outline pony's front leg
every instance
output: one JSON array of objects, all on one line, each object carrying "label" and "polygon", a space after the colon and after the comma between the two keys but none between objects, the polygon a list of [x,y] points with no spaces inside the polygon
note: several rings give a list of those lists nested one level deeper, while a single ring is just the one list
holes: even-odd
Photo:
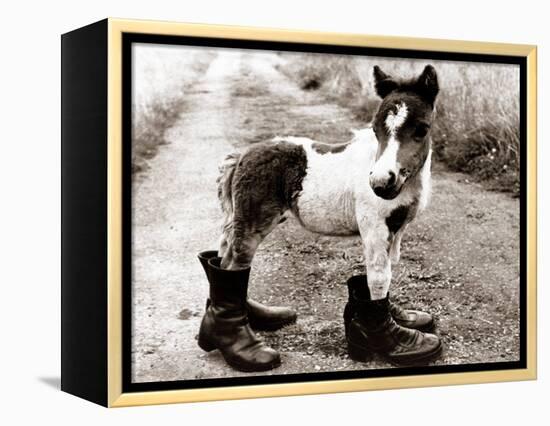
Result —
[{"label": "pony's front leg", "polygon": [[[355,276],[348,280],[348,286],[350,298],[345,310],[344,318],[346,329],[346,338],[350,357],[355,360],[364,361],[370,358],[373,353],[378,353],[394,363],[404,365],[420,363],[424,363],[438,356],[441,351],[441,343],[438,337],[432,334],[423,333],[416,329],[400,325],[396,322],[394,305],[389,301],[388,292],[391,280],[391,261],[390,252],[392,241],[391,234],[385,223],[376,222],[375,218],[369,223],[366,219],[360,227],[360,232],[364,243],[365,261],[367,269],[367,279],[365,284],[364,277]],[[404,320],[410,320],[406,314]]]},{"label": "pony's front leg", "polygon": [[405,231],[406,225],[403,225],[401,229],[397,232],[391,240],[390,253],[390,260],[393,265],[395,265],[399,262],[400,258],[400,254],[402,237]]},{"label": "pony's front leg", "polygon": [[371,300],[377,300],[384,299],[387,295],[390,286],[392,274],[391,272],[390,243],[391,239],[388,229],[384,222],[379,224],[373,224],[360,230],[361,236],[363,241],[365,264],[367,272],[367,279]]}]

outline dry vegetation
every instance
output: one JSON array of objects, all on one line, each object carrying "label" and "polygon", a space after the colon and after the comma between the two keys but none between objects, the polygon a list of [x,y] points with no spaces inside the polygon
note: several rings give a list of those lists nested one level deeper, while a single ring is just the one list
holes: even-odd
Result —
[{"label": "dry vegetation", "polygon": [[134,61],[133,87],[137,89],[134,93],[132,101],[132,172],[138,172],[148,168],[148,161],[156,154],[159,145],[167,143],[165,136],[166,130],[173,126],[185,109],[185,94],[199,76],[204,73],[215,54],[191,48],[187,55],[174,55],[174,47],[153,45],[139,45],[133,49]]},{"label": "dry vegetation", "polygon": [[[445,163],[450,169],[465,172],[487,183],[491,188],[519,193],[519,68],[515,66],[492,64],[464,63],[445,61],[429,61],[435,66],[438,72],[441,89],[437,104],[437,119],[432,134],[436,158]],[[322,92],[327,98],[351,109],[367,123],[371,120],[379,101],[373,89],[372,67],[377,64],[386,72],[397,77],[411,77],[420,73],[428,61],[380,58],[364,58],[345,56],[308,55],[285,53],[286,63],[279,69],[304,90],[317,90]]]},{"label": "dry vegetation", "polygon": [[164,136],[166,130],[173,125],[183,110],[183,102],[181,98],[155,99],[142,107],[138,112],[134,108],[133,113],[132,137],[134,142],[132,148],[132,171],[135,172],[141,171],[147,168],[147,160],[151,159],[156,153],[159,145],[166,143]]}]

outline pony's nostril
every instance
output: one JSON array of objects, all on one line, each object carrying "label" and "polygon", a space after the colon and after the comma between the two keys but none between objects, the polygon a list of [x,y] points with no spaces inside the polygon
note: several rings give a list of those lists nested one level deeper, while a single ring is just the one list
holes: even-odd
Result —
[{"label": "pony's nostril", "polygon": [[393,171],[389,171],[389,175],[388,186],[394,185],[396,181],[396,176],[394,172]]},{"label": "pony's nostril", "polygon": [[378,196],[383,196],[383,195],[385,191],[385,187],[381,186],[375,186],[373,189],[374,193]]}]

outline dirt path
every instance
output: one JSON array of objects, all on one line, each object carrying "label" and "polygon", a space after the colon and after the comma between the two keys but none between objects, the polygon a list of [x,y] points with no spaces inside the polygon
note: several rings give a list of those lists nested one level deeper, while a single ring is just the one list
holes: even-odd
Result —
[{"label": "dirt path", "polygon": [[[227,153],[276,135],[305,135],[330,142],[349,139],[349,129],[361,126],[347,110],[330,103],[318,94],[301,92],[277,70],[283,59],[274,54],[259,54],[227,51],[219,54],[211,63],[203,78],[186,95],[187,110],[168,134],[169,142],[150,163],[150,169],[134,184],[134,267],[133,380],[141,382],[245,375],[228,368],[217,351],[207,354],[199,350],[195,340],[207,293],[207,283],[196,256],[198,251],[216,248],[221,217],[216,195],[217,166]],[[444,340],[446,351],[439,363],[452,364],[513,360],[519,358],[518,300],[519,201],[467,182],[464,175],[435,172],[432,201],[426,212],[410,228],[404,239],[401,264],[394,269],[392,296],[402,304],[429,310],[438,317],[438,332]],[[390,367],[378,358],[367,364],[355,363],[347,357],[341,317],[346,299],[345,279],[352,273],[362,271],[361,241],[357,238],[331,238],[310,234],[291,219],[277,228],[262,245],[254,262],[251,279],[251,296],[268,304],[287,304],[295,307],[299,314],[298,323],[277,332],[261,334],[269,344],[282,352],[282,366],[267,374],[278,374]]]}]

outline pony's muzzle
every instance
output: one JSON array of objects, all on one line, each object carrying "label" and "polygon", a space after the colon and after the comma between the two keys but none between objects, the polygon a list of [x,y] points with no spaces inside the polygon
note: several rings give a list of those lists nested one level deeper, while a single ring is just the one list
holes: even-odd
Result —
[{"label": "pony's muzzle", "polygon": [[379,197],[387,200],[395,198],[399,194],[400,188],[397,181],[397,177],[395,173],[390,170],[383,176],[379,176],[375,174],[371,173],[369,180],[370,185],[374,193]]}]

